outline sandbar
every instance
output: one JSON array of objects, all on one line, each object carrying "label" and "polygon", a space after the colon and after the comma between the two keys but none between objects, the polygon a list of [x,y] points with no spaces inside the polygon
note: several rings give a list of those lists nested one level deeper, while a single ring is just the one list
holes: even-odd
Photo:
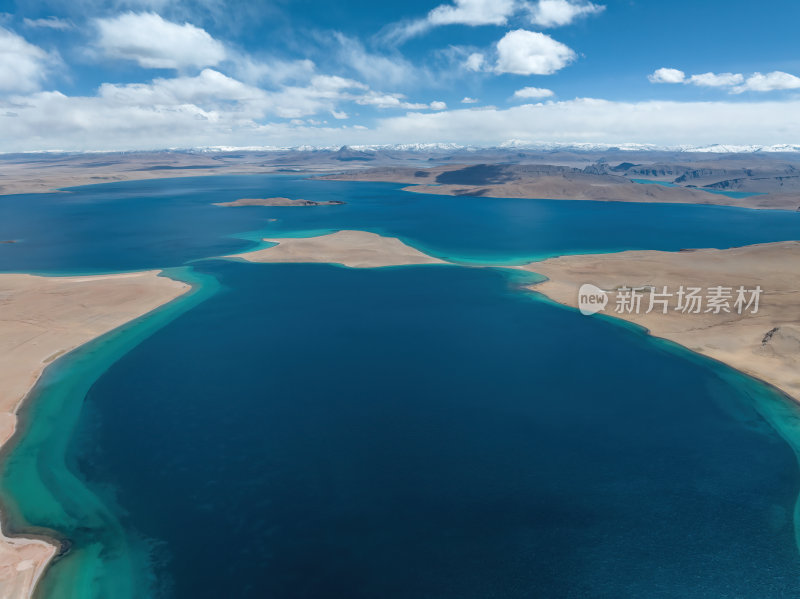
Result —
[{"label": "sandbar", "polygon": [[252,262],[271,263],[333,263],[355,268],[372,268],[390,266],[430,264],[443,264],[447,262],[421,252],[397,239],[363,231],[344,230],[322,236],[306,238],[291,238],[263,239],[278,244],[269,248],[231,256]]},{"label": "sandbar", "polygon": [[[0,274],[0,377],[4,381],[0,391],[0,445],[5,444],[16,429],[18,408],[35,384],[48,364],[77,347],[161,306],[190,290],[189,284],[159,276],[161,271],[140,272],[97,276],[45,277],[22,274]],[[56,546],[43,540],[6,536],[0,531],[0,599],[18,599],[30,597],[45,568],[58,550]]]},{"label": "sandbar", "polygon": [[292,199],[284,197],[272,197],[270,198],[244,198],[229,202],[225,202],[215,203],[216,206],[231,207],[250,207],[254,206],[277,207],[295,207],[318,206],[341,205],[346,203],[342,201],[319,201],[300,199]]}]

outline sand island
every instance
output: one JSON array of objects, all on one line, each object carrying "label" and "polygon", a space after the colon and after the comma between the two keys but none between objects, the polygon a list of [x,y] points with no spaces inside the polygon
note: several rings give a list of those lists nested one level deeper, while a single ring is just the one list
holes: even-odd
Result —
[{"label": "sand island", "polygon": [[372,268],[390,266],[428,264],[445,264],[443,260],[427,255],[395,238],[387,237],[364,231],[345,230],[317,237],[264,239],[264,241],[276,243],[273,247],[232,256],[252,262],[271,263],[334,263],[356,268]]},{"label": "sand island", "polygon": [[260,198],[244,198],[229,202],[214,203],[214,205],[226,207],[262,206],[269,207],[293,207],[342,205],[346,203],[342,201],[317,201],[301,199],[293,199],[282,197]]}]

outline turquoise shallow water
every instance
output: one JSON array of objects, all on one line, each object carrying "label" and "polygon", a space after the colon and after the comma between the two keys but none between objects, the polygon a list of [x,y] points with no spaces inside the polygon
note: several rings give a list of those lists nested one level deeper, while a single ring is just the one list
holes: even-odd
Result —
[{"label": "turquoise shallow water", "polygon": [[[800,480],[796,463],[797,409],[762,384],[627,326],[579,315],[519,289],[521,275],[494,269],[426,267],[357,270],[321,265],[259,265],[202,259],[169,274],[197,283],[198,292],[75,352],[50,367],[24,413],[24,435],[9,456],[0,481],[8,518],[18,529],[48,530],[72,542],[72,549],[46,576],[39,594],[45,598],[76,597],[488,597],[795,597],[800,590],[793,514]],[[794,214],[756,212],[619,205],[606,212],[601,204],[488,200],[444,207],[388,186],[325,185],[325,195],[312,196],[316,183],[283,178],[258,180],[273,196],[350,198],[345,208],[209,210],[208,203],[245,194],[253,178],[212,178],[203,192],[171,182],[80,189],[58,210],[67,249],[58,267],[70,272],[194,261],[224,248],[253,247],[263,230],[312,231],[359,228],[394,232],[443,254],[484,261],[565,251],[584,242],[610,252],[620,240],[669,248],[714,244],[798,236]],[[26,235],[7,235],[14,222],[2,219],[2,236],[25,239],[11,251],[46,270],[51,249],[16,198],[12,210]],[[170,216],[164,223],[138,220],[138,210]],[[619,237],[633,222],[643,230]]]}]

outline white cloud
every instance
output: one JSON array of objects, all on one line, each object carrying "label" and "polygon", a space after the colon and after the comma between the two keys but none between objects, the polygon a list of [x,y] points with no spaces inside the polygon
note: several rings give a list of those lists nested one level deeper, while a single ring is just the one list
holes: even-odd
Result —
[{"label": "white cloud", "polygon": [[[190,104],[148,105],[146,96],[133,103],[103,96],[91,97],[69,97],[57,92],[39,92],[15,99],[14,117],[0,115],[0,151],[63,149],[70,150],[153,149],[166,147],[229,146],[297,146],[312,142],[317,145],[450,142],[480,145],[497,145],[512,138],[541,142],[639,143],[661,145],[734,145],[795,143],[800,136],[800,101],[740,102],[617,102],[589,99],[522,105],[503,110],[495,108],[421,112],[380,119],[368,130],[330,126],[297,126],[286,123],[260,123],[252,119],[259,107],[221,102],[215,107]],[[247,89],[217,81],[229,96],[246,95]],[[318,91],[338,85],[328,81]],[[274,102],[276,98],[268,96],[264,102]]]},{"label": "white cloud", "polygon": [[505,25],[509,17],[514,13],[517,3],[513,0],[454,0],[453,4],[436,6],[427,16],[427,20],[432,26],[440,25],[459,24],[475,26],[482,25]]},{"label": "white cloud", "polygon": [[254,109],[246,111],[251,117],[262,114],[268,106],[268,94],[261,89],[247,85],[212,69],[205,69],[198,75],[193,77],[161,78],[155,79],[152,83],[114,84],[106,83],[101,85],[98,91],[99,97],[120,105],[132,105],[169,107],[194,105],[207,111],[221,108],[227,102],[238,102],[240,111],[245,105],[249,105]]},{"label": "white cloud", "polygon": [[744,79],[743,74],[725,73],[716,74],[712,72],[692,75],[684,82],[698,86],[711,87],[727,87],[743,83]]},{"label": "white cloud", "polygon": [[733,93],[741,93],[745,91],[751,91],[766,92],[780,90],[800,89],[800,78],[791,74],[779,71],[775,71],[767,74],[755,73],[746,79],[744,84],[734,89]]},{"label": "white cloud", "polygon": [[136,61],[141,67],[176,69],[217,65],[226,58],[226,51],[223,45],[204,30],[189,23],[179,24],[165,20],[157,14],[149,12],[141,13],[129,12],[115,17],[95,20],[98,33],[97,45],[108,57]]},{"label": "white cloud", "polygon": [[464,97],[461,101],[462,104],[474,104],[479,102],[479,100],[475,98],[468,97]]},{"label": "white cloud", "polygon": [[500,26],[505,25],[510,17],[523,5],[516,0],[453,0],[453,4],[442,4],[431,10],[425,18],[405,21],[389,25],[383,33],[383,38],[391,44],[401,43],[411,38],[424,33],[435,27],[447,25],[466,25],[470,26],[493,25]]},{"label": "white cloud", "polygon": [[734,145],[795,143],[800,137],[800,101],[774,102],[619,102],[591,99],[520,105],[505,110],[495,109],[477,110],[463,109],[437,113],[418,113],[384,119],[376,126],[369,141],[373,143],[452,142],[482,145],[496,145],[510,139],[525,139],[544,142],[589,142],[619,144],[630,143],[665,145],[696,145],[729,144]]},{"label": "white cloud", "polygon": [[52,16],[44,18],[34,19],[25,18],[23,22],[26,27],[39,28],[44,28],[58,30],[68,30],[74,28],[73,24],[69,21]]},{"label": "white cloud", "polygon": [[58,56],[47,52],[41,48],[29,43],[22,36],[0,26],[0,91],[30,92],[39,88],[51,69],[60,62]]},{"label": "white cloud", "polygon": [[285,87],[275,92],[268,92],[266,97],[271,112],[285,118],[298,118],[313,115],[322,112],[333,112],[341,102],[350,101],[356,101],[364,96],[373,94],[365,84],[354,80],[337,76],[323,75],[315,75],[306,86],[295,86]]},{"label": "white cloud", "polygon": [[542,33],[529,31],[520,29],[508,32],[497,44],[498,59],[494,70],[499,73],[510,73],[522,75],[548,75],[556,72],[566,66],[576,58],[575,52],[567,46]]},{"label": "white cloud", "polygon": [[428,104],[408,102],[403,94],[397,93],[383,93],[370,90],[362,95],[354,96],[350,98],[360,105],[373,106],[380,109],[394,109],[417,110],[431,109],[434,110],[446,110],[447,104],[441,101],[433,101]]},{"label": "white cloud", "polygon": [[716,73],[710,72],[692,75],[687,78],[684,72],[676,69],[668,68],[660,68],[647,77],[653,83],[681,83],[704,87],[730,88],[731,93],[742,93],[746,91],[766,92],[780,90],[800,89],[800,77],[779,71],[775,71],[767,74],[755,73],[746,78],[741,73]]},{"label": "white cloud", "polygon": [[540,99],[554,96],[554,92],[550,89],[533,87],[525,87],[514,92],[513,97],[521,99]]},{"label": "white cloud", "polygon": [[413,103],[407,102],[402,94],[396,93],[383,93],[371,91],[355,100],[357,104],[368,105],[383,109],[388,108],[396,108],[413,110],[424,109],[428,107],[428,104],[418,103]]},{"label": "white cloud", "polygon": [[384,31],[382,36],[388,43],[397,44],[424,33],[435,27],[446,25],[482,26],[487,25],[502,26],[507,25],[510,19],[522,12],[528,12],[530,23],[542,27],[555,27],[567,25],[579,18],[601,13],[606,7],[584,0],[539,0],[534,3],[524,0],[452,0],[452,3],[439,5],[430,11],[425,18],[405,21],[389,25]]},{"label": "white cloud", "polygon": [[485,57],[482,53],[474,52],[469,55],[464,63],[464,67],[469,70],[474,71],[480,71],[483,69],[485,61]]},{"label": "white cloud", "polygon": [[532,24],[544,27],[555,27],[568,25],[578,18],[601,13],[606,7],[588,2],[572,2],[568,0],[540,0],[534,5],[530,6],[530,17]]},{"label": "white cloud", "polygon": [[685,73],[677,69],[669,68],[659,68],[647,78],[653,83],[683,83],[685,80]]}]

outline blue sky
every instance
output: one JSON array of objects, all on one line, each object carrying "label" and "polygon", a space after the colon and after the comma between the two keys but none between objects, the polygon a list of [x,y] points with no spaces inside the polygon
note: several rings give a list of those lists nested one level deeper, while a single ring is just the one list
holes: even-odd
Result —
[{"label": "blue sky", "polygon": [[501,144],[510,140],[534,142],[678,145],[733,144],[800,144],[800,47],[796,33],[800,4],[789,0],[763,2],[674,0],[668,3],[651,0],[466,0],[363,3],[283,0],[273,2],[156,0],[28,0],[21,2],[0,1],[0,151],[138,149],[208,146],[274,146],[413,143]]}]

